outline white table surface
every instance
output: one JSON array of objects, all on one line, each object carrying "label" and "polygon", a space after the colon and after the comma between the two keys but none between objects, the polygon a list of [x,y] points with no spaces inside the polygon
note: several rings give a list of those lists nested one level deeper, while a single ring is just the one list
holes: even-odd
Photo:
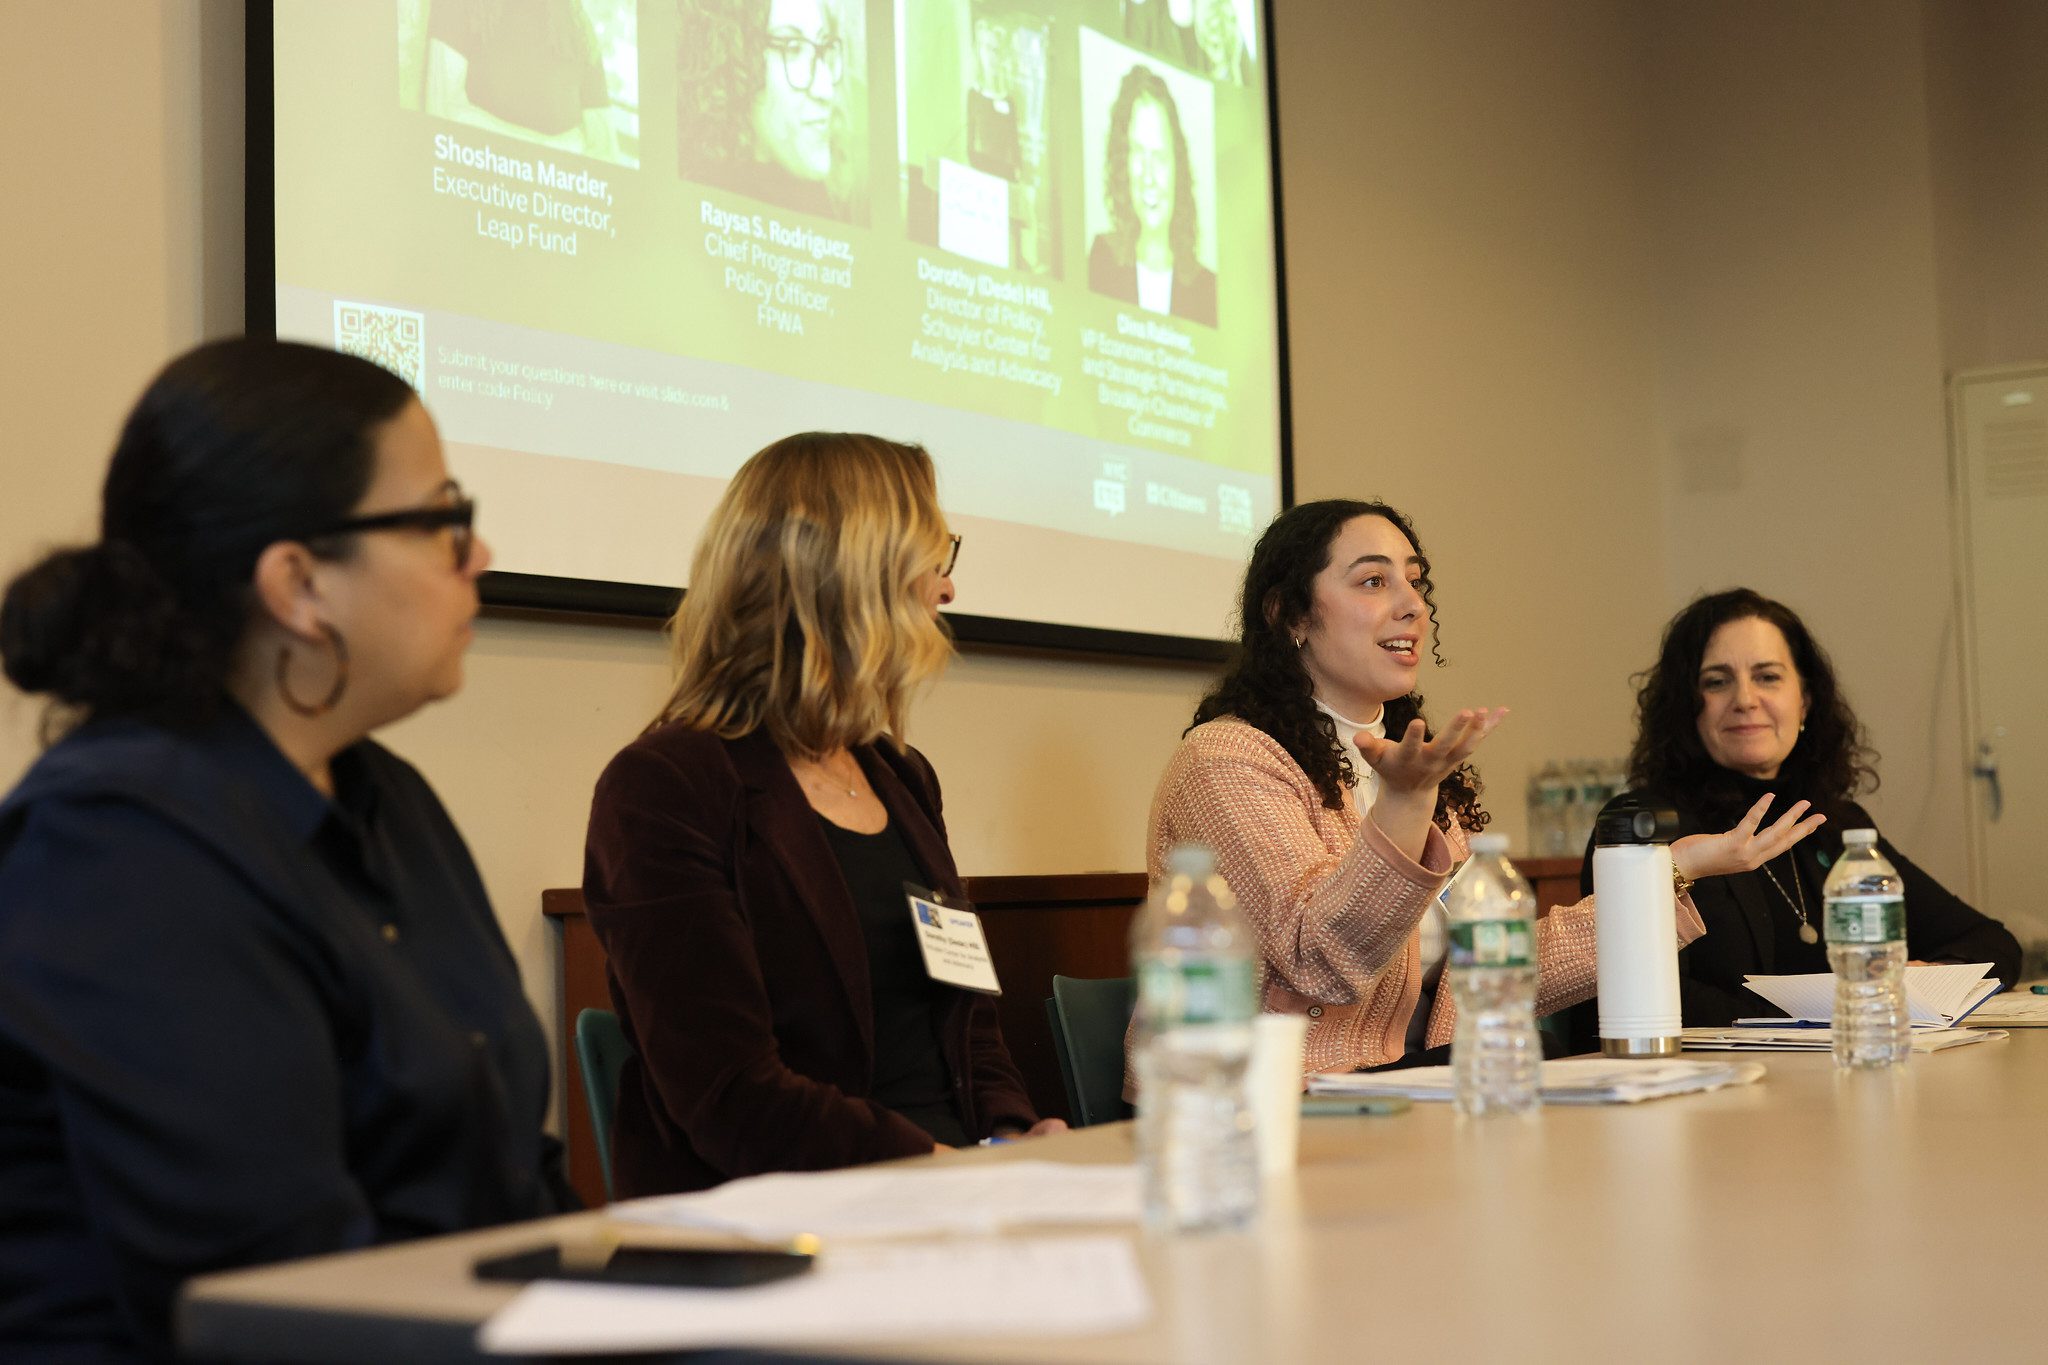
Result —
[{"label": "white table surface", "polygon": [[[2048,1030],[1916,1058],[1897,1073],[1838,1073],[1826,1055],[1764,1055],[1768,1077],[1753,1086],[1626,1107],[1548,1108],[1531,1120],[1459,1121],[1447,1106],[1420,1106],[1400,1117],[1305,1119],[1299,1172],[1267,1185],[1267,1206],[1256,1232],[1137,1242],[1157,1309],[1148,1327],[1098,1338],[906,1341],[864,1351],[882,1358],[1009,1361],[1192,1362],[1394,1359],[1924,1361],[2048,1360]],[[180,1319],[186,1348],[202,1354],[307,1363],[464,1359],[474,1327],[517,1291],[469,1276],[477,1257],[588,1229],[595,1213],[210,1277],[189,1286]],[[1118,1123],[1039,1142],[924,1159],[1131,1161],[1132,1129]]]}]

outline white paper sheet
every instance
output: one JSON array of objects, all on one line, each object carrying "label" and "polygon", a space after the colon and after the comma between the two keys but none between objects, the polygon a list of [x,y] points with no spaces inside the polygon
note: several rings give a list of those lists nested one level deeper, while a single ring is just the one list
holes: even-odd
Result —
[{"label": "white paper sheet", "polygon": [[708,1191],[633,1201],[612,1206],[607,1213],[616,1220],[716,1229],[763,1241],[780,1241],[808,1233],[824,1239],[986,1233],[1023,1225],[1133,1223],[1140,1217],[1140,1187],[1135,1165],[1079,1165],[1040,1161],[1013,1161],[954,1167],[860,1168],[827,1172],[780,1173],[737,1180]]},{"label": "white paper sheet", "polygon": [[2002,1028],[2019,1027],[2048,1027],[2048,997],[2021,990],[1998,995],[1987,1000],[1969,1015],[1966,1024],[1971,1027],[1994,1025]]},{"label": "white paper sheet", "polygon": [[815,1270],[793,1279],[738,1290],[668,1289],[547,1282],[534,1283],[478,1330],[479,1347],[491,1353],[608,1353],[718,1346],[990,1335],[1079,1335],[1142,1325],[1152,1313],[1149,1295],[1128,1238],[1094,1235],[865,1246],[825,1252]]},{"label": "white paper sheet", "polygon": [[[1832,1047],[1832,1027],[1799,1025],[1790,1027],[1746,1026],[1719,1028],[1689,1028],[1682,1031],[1681,1046],[1688,1051],[1830,1051]],[[1912,1052],[1932,1052],[2008,1037],[2004,1030],[1973,1028],[1915,1028],[1909,1032]]]},{"label": "white paper sheet", "polygon": [[[1999,988],[1999,981],[1988,977],[1993,964],[1911,964],[1904,969],[1908,1013],[1914,1027],[1949,1027]],[[1832,1021],[1834,976],[1830,973],[1745,977],[1745,985],[1784,1011],[1789,1019],[1825,1024]]]},{"label": "white paper sheet", "polygon": [[[1543,1061],[1539,1075],[1540,1094],[1544,1104],[1630,1103],[1754,1082],[1766,1074],[1761,1063],[1731,1061],[1610,1059],[1594,1057]],[[1448,1100],[1452,1098],[1452,1067],[1439,1065],[1373,1073],[1333,1072],[1316,1074],[1308,1080],[1311,1094],[1396,1094],[1419,1100]]]}]

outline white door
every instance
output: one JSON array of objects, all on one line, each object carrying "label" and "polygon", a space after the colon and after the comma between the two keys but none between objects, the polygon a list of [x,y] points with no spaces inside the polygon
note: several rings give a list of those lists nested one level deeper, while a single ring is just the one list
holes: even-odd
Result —
[{"label": "white door", "polygon": [[1974,904],[2007,924],[2029,948],[2029,975],[2048,969],[2048,888],[2040,884],[2043,844],[2048,841],[2048,365],[1960,373],[1952,380],[1952,478],[1961,590],[1965,733],[1974,776],[1971,822]]}]

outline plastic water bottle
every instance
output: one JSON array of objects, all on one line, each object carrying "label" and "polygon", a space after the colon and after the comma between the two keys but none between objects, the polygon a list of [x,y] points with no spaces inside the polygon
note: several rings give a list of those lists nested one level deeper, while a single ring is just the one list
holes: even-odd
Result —
[{"label": "plastic water bottle", "polygon": [[1562,795],[1556,763],[1550,762],[1530,777],[1527,791],[1529,844],[1539,856],[1549,856],[1557,841],[1557,805]]},{"label": "plastic water bottle", "polygon": [[1541,1052],[1534,1012],[1537,979],[1534,892],[1506,858],[1506,836],[1481,834],[1471,839],[1471,861],[1452,882],[1446,902],[1449,942],[1447,969],[1457,1009],[1452,1055],[1454,1102],[1459,1112],[1469,1115],[1525,1112],[1537,1105]]},{"label": "plastic water bottle", "polygon": [[1181,845],[1168,854],[1165,873],[1132,929],[1133,958],[1138,987],[1134,1059],[1138,1082],[1138,1134],[1146,1226],[1157,1230],[1178,1231],[1244,1226],[1257,1212],[1260,1182],[1252,1113],[1246,1091],[1256,1009],[1253,936],[1207,848]]},{"label": "plastic water bottle", "polygon": [[1565,768],[1554,761],[1545,764],[1536,778],[1544,817],[1541,827],[1536,833],[1536,851],[1543,856],[1562,856],[1579,853],[1581,846],[1570,845],[1569,827],[1574,788]]},{"label": "plastic water bottle", "polygon": [[1824,885],[1824,921],[1829,960],[1835,977],[1832,1046],[1836,1065],[1851,1068],[1885,1067],[1904,1062],[1910,1054],[1909,1018],[1904,995],[1904,969],[1906,961],[1904,889],[1898,873],[1877,849],[1875,829],[1851,829],[1843,832],[1843,853],[1830,872]]}]

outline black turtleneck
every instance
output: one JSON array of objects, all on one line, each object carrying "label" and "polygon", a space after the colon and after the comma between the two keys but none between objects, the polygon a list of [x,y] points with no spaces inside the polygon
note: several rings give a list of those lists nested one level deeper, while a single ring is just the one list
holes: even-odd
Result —
[{"label": "black turtleneck", "polygon": [[[1828,972],[1825,943],[1805,944],[1798,937],[1799,918],[1791,902],[1803,894],[1808,918],[1821,927],[1821,891],[1829,868],[1841,854],[1843,830],[1877,826],[1869,812],[1852,800],[1818,804],[1828,823],[1770,863],[1778,885],[1762,869],[1700,880],[1692,893],[1708,933],[1679,953],[1684,1022],[1689,1026],[1725,1026],[1740,1017],[1776,1015],[1779,1011],[1743,986],[1744,976]],[[1899,873],[1905,886],[1908,957],[1931,962],[1988,962],[2008,987],[2019,977],[2021,946],[2004,926],[1971,907],[1912,862],[1880,834],[1877,847]],[[1751,802],[1770,792],[1774,799],[1763,820],[1767,826],[1805,795],[1794,783],[1770,782],[1730,773],[1731,786],[1705,811],[1700,801],[1668,790],[1636,792],[1628,795],[1678,809],[1682,835],[1719,832],[1731,827]],[[1598,1036],[1592,1002],[1574,1016],[1574,1040],[1582,1045]],[[1592,892],[1590,843],[1582,875],[1582,890]]]}]

